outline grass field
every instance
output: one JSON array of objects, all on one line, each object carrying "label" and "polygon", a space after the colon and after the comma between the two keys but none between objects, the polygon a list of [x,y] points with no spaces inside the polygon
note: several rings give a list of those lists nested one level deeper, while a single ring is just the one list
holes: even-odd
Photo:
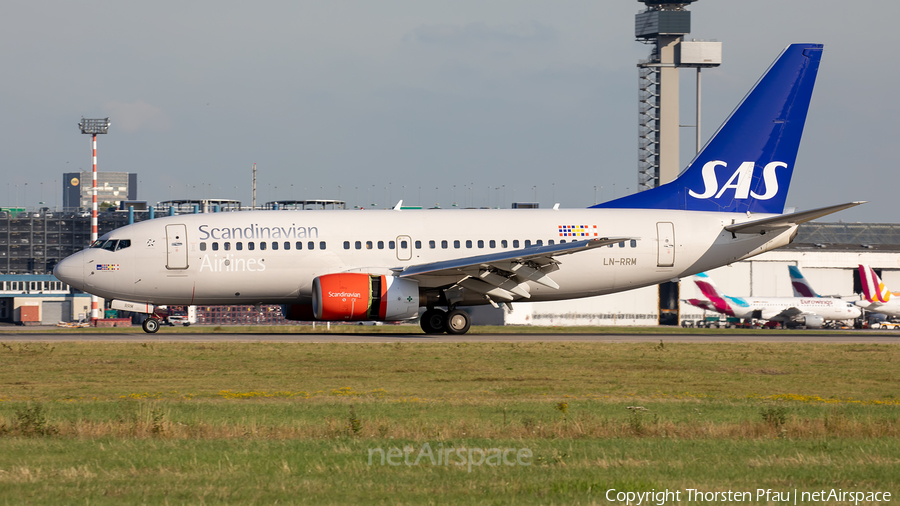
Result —
[{"label": "grass field", "polygon": [[900,347],[894,345],[754,344],[470,343],[310,344],[233,343],[3,343],[0,334],[0,503],[182,504],[363,503],[606,504],[607,492],[681,491],[683,503],[690,488],[708,491],[750,491],[758,502],[779,502],[755,493],[759,489],[781,492],[832,490],[900,493]]}]

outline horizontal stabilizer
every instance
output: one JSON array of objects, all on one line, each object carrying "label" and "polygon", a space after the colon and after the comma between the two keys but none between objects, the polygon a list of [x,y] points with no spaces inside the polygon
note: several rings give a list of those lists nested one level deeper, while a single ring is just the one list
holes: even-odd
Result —
[{"label": "horizontal stabilizer", "polygon": [[725,227],[725,230],[733,233],[750,234],[761,234],[770,231],[788,228],[797,225],[843,210],[865,203],[865,201],[857,201],[848,203],[832,206],[796,213],[786,214],[768,218],[730,225]]}]

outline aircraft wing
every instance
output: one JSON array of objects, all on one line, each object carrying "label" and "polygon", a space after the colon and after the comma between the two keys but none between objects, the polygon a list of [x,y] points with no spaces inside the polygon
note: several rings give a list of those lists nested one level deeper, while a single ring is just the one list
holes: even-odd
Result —
[{"label": "aircraft wing", "polygon": [[769,218],[733,224],[725,227],[725,230],[733,233],[752,234],[760,234],[797,225],[846,209],[865,203],[865,201],[857,201],[853,202],[796,213],[785,214]]},{"label": "aircraft wing", "polygon": [[414,278],[424,276],[450,276],[458,278],[462,277],[456,284],[473,291],[506,302],[516,299],[513,295],[526,298],[531,296],[524,284],[528,280],[556,289],[560,287],[547,275],[560,267],[556,257],[567,255],[637,238],[633,237],[610,237],[583,241],[575,241],[562,244],[529,247],[489,254],[401,267],[392,269],[400,278]]},{"label": "aircraft wing", "polygon": [[789,307],[776,312],[774,311],[770,313],[763,312],[761,316],[763,320],[771,320],[777,318],[791,319],[797,316],[805,314],[811,314],[813,313],[808,313],[796,307]]}]

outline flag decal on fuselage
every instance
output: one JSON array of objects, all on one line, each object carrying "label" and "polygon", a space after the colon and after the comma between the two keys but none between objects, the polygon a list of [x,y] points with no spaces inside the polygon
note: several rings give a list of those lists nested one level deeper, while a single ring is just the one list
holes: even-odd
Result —
[{"label": "flag decal on fuselage", "polygon": [[598,237],[597,225],[590,226],[586,225],[561,225],[558,227],[559,237]]}]

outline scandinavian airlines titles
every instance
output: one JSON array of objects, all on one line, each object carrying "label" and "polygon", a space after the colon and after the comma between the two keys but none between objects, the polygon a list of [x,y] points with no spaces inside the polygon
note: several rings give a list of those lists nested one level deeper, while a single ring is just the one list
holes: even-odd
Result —
[{"label": "scandinavian airlines titles", "polygon": [[787,164],[782,162],[772,162],[763,167],[763,175],[766,191],[761,195],[749,190],[755,163],[751,161],[743,162],[734,172],[720,190],[715,171],[716,167],[727,167],[727,163],[720,160],[713,160],[705,164],[702,168],[702,176],[705,187],[703,193],[697,193],[692,190],[687,191],[689,195],[699,199],[720,198],[727,189],[735,189],[735,199],[748,199],[751,195],[754,199],[763,200],[768,200],[774,197],[778,192],[779,187],[775,172],[776,168],[787,168]]}]

